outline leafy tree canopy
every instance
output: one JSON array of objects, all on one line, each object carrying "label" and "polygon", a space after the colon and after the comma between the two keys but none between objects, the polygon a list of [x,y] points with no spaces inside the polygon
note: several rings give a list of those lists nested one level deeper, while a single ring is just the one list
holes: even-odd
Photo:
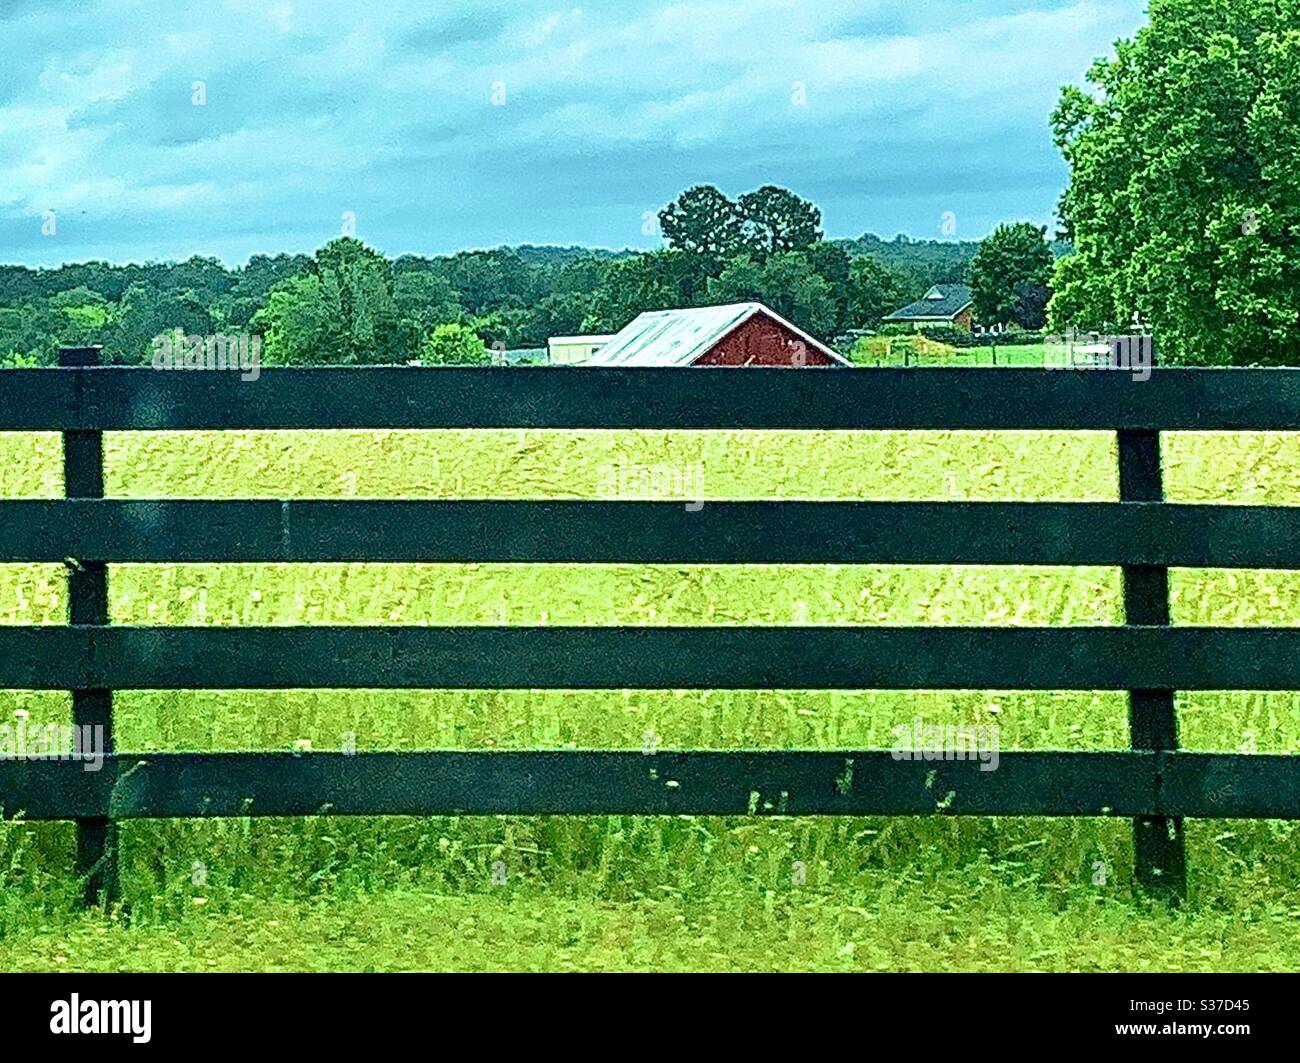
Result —
[{"label": "leafy tree canopy", "polygon": [[846,320],[849,327],[875,329],[882,317],[908,303],[916,292],[914,287],[909,288],[907,279],[869,255],[853,259],[847,286]]},{"label": "leafy tree canopy", "polygon": [[699,185],[687,190],[659,213],[660,227],[671,248],[701,255],[715,262],[744,253],[756,259],[789,251],[806,250],[822,239],[820,210],[812,203],[781,187],[768,185],[744,194],[734,202],[712,185]]},{"label": "leafy tree canopy", "polygon": [[1047,286],[1052,276],[1054,261],[1045,228],[1022,222],[998,227],[981,244],[968,269],[976,320],[985,326],[1017,324],[1030,329],[1042,328],[1044,322],[1043,308],[1047,298]]},{"label": "leafy tree canopy", "polygon": [[677,249],[666,249],[651,252],[617,262],[610,269],[603,284],[595,292],[582,326],[583,332],[611,332],[619,330],[641,312],[676,307],[700,305],[706,293],[711,266],[709,260],[700,254]]},{"label": "leafy tree canopy", "polygon": [[775,254],[806,249],[822,239],[820,208],[782,187],[767,185],[739,197],[738,206],[744,221],[746,246],[762,254]]},{"label": "leafy tree canopy", "polygon": [[448,323],[437,326],[425,341],[421,350],[421,362],[430,365],[485,365],[490,363],[491,358],[489,350],[477,333],[465,324]]},{"label": "leafy tree canopy", "polygon": [[1072,171],[1059,211],[1076,253],[1057,265],[1050,315],[1053,328],[1125,329],[1136,315],[1153,327],[1164,363],[1275,363],[1293,359],[1300,342],[1300,0],[1150,0],[1150,24],[1088,71],[1093,93],[1067,86],[1052,119],[1055,138]]},{"label": "leafy tree canopy", "polygon": [[661,231],[671,247],[689,253],[698,253],[717,259],[729,257],[740,251],[743,240],[743,217],[737,204],[712,185],[700,185],[688,189],[659,213]]},{"label": "leafy tree canopy", "polygon": [[311,273],[294,277],[271,292],[264,307],[253,318],[253,326],[265,329],[264,358],[269,364],[385,364],[402,360],[404,336],[393,294],[391,271],[385,258],[356,239],[344,237],[331,241],[316,252]]},{"label": "leafy tree canopy", "polygon": [[796,252],[783,252],[758,263],[745,254],[734,258],[718,277],[708,281],[709,302],[718,303],[758,301],[815,336],[829,336],[837,324],[836,300],[830,283],[813,269],[806,255]]}]

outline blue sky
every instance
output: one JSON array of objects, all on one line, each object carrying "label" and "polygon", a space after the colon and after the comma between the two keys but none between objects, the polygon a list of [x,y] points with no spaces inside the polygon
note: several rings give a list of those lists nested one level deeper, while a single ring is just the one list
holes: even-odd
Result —
[{"label": "blue sky", "polygon": [[1048,221],[1067,176],[1047,126],[1059,89],[1145,21],[1140,0],[685,0],[626,0],[572,6],[536,0],[451,0],[442,3],[275,0],[158,3],[133,0],[0,0],[0,261],[41,265],[99,257],[117,262],[212,254],[234,264],[254,253],[313,249],[339,233],[353,216],[358,237],[389,254],[432,253],[521,242],[648,248],[662,243],[644,220],[690,184],[708,182],[735,196],[766,182],[784,185],[820,204],[828,234],[942,237],[945,212],[952,212],[958,238],[979,238],[1000,220]]}]

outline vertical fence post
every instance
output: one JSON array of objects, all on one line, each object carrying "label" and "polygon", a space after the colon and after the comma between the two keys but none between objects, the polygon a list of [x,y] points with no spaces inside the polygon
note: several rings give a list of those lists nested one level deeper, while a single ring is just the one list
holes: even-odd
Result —
[{"label": "vertical fence post", "polygon": [[[1186,870],[1184,824],[1181,817],[1144,816],[1134,818],[1134,854],[1136,879],[1142,890],[1175,902],[1186,896]],[[1163,501],[1160,431],[1118,431],[1119,489],[1120,501]],[[1175,751],[1179,746],[1178,725],[1173,690],[1130,690],[1129,695],[1130,747],[1135,750]],[[1166,626],[1170,624],[1168,569],[1162,566],[1122,566],[1126,624]],[[1151,366],[1155,365],[1154,341],[1151,341]]]},{"label": "vertical fence post", "polygon": [[[84,901],[87,905],[110,904],[118,900],[117,827],[108,817],[77,818],[77,871],[84,883]],[[104,498],[103,432],[76,430],[62,433],[65,497],[70,498]],[[69,623],[76,625],[108,625],[107,563],[70,558],[69,564]],[[114,753],[112,691],[101,689],[72,690],[73,724],[79,728],[102,728],[102,748],[105,755]],[[60,367],[92,366],[99,364],[100,347],[72,347],[59,350]]]}]

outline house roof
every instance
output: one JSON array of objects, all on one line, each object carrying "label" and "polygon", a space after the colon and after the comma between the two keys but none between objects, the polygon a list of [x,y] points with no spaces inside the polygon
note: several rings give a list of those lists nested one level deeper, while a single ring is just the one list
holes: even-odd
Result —
[{"label": "house roof", "polygon": [[885,316],[883,321],[928,320],[951,320],[972,304],[972,289],[964,284],[940,284],[934,286],[920,299]]},{"label": "house roof", "polygon": [[721,340],[756,314],[763,314],[780,324],[808,344],[839,363],[849,364],[845,359],[813,337],[760,303],[750,302],[707,307],[674,309],[642,313],[599,349],[585,364],[589,366],[658,366],[663,367],[688,366],[704,355]]}]

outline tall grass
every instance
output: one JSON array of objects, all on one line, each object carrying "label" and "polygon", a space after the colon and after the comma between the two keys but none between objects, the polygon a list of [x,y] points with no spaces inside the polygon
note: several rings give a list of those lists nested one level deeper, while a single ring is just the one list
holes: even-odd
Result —
[{"label": "tall grass", "polygon": [[[124,892],[140,920],[185,920],[194,908],[237,913],[255,896],[306,901],[405,890],[501,896],[502,888],[597,901],[769,903],[790,893],[795,865],[803,867],[802,896],[863,904],[889,880],[938,896],[940,881],[1031,889],[1049,906],[1083,892],[1126,897],[1131,874],[1128,821],[1063,819],[583,817],[423,818],[129,822],[122,826]],[[597,497],[612,465],[704,466],[707,498],[1036,499],[1108,500],[1116,497],[1114,440],[1108,433],[954,432],[291,432],[110,434],[107,449],[109,496],[146,498],[313,497]],[[996,624],[1109,624],[1123,621],[1116,570],[970,566],[298,565],[114,565],[109,592],[114,622],[161,624]],[[1116,749],[1128,745],[1124,697],[1108,692],[892,691],[306,691],[126,692],[116,696],[117,745],[128,750],[339,749],[349,733],[366,749],[641,748],[651,735],[659,748],[888,748],[892,727],[913,721],[998,723],[1004,749]],[[1300,434],[1167,435],[1164,460],[1172,499],[1300,505]],[[1277,822],[1193,823],[1189,836],[1194,895],[1202,911],[1238,911],[1300,890],[1300,831]],[[0,825],[0,937],[64,910],[75,895],[70,824]],[[1203,750],[1300,751],[1300,693],[1214,692],[1179,695],[1184,744]],[[1175,623],[1300,624],[1300,573],[1179,571],[1172,574]],[[61,623],[65,577],[60,566],[0,565],[0,623]],[[61,493],[57,436],[0,434],[0,495],[51,497]],[[0,691],[0,717],[22,709],[49,723],[68,718],[66,695]]]}]

